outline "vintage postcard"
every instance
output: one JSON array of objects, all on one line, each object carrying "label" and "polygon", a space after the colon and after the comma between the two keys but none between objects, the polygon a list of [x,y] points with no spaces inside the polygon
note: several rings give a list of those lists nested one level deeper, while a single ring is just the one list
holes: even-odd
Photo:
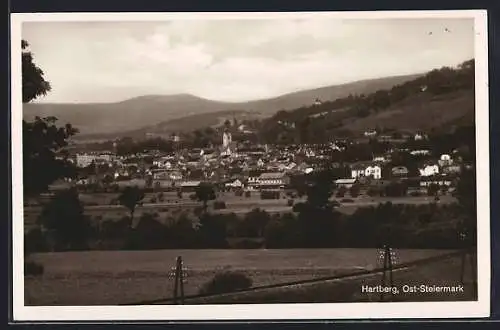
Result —
[{"label": "vintage postcard", "polygon": [[487,31],[486,10],[443,11],[239,13],[101,13],[11,14],[11,87],[13,211],[13,314],[15,321],[123,320],[163,320],[178,321],[488,317],[490,312],[489,153]]}]

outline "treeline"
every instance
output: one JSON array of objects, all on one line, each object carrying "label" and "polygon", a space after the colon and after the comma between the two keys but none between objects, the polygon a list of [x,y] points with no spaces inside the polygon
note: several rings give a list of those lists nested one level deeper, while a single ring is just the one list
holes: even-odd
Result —
[{"label": "treeline", "polygon": [[344,119],[352,117],[365,117],[384,110],[397,103],[413,95],[419,94],[440,95],[455,91],[474,88],[475,77],[474,60],[469,60],[462,63],[456,68],[445,67],[433,70],[418,78],[395,86],[387,90],[381,90],[367,95],[361,94],[357,95],[350,94],[349,96],[320,104],[302,107],[291,111],[280,111],[262,124],[261,133],[262,139],[268,142],[274,142],[286,144],[293,143],[317,143],[327,140],[330,132],[341,127]]},{"label": "treeline", "polygon": [[449,249],[460,248],[464,246],[458,227],[459,209],[454,205],[406,205],[386,203],[375,207],[361,207],[351,215],[344,215],[334,211],[327,218],[323,212],[307,210],[282,214],[271,214],[263,210],[255,209],[243,216],[232,214],[202,214],[198,217],[187,213],[182,213],[176,218],[171,217],[162,219],[156,214],[143,214],[135,227],[130,227],[130,217],[124,217],[119,220],[88,219],[71,229],[67,228],[66,236],[58,236],[53,232],[34,229],[27,233],[25,239],[25,248],[28,253],[38,252],[80,250],[136,250],[169,249],[260,248],[377,248],[387,244],[395,248],[440,248]]}]

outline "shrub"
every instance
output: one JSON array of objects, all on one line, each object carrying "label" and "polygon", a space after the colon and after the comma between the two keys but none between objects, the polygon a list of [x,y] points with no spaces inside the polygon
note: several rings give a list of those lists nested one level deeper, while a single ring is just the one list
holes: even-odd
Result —
[{"label": "shrub", "polygon": [[294,204],[294,200],[293,199],[289,199],[287,202],[288,207],[289,206],[293,206]]},{"label": "shrub", "polygon": [[200,290],[199,294],[219,294],[232,292],[250,288],[252,285],[252,281],[250,277],[243,273],[234,271],[225,271],[216,274],[211,280],[204,284]]},{"label": "shrub", "polygon": [[346,198],[344,198],[339,202],[344,203],[352,203],[355,201],[352,199]]},{"label": "shrub", "polygon": [[154,203],[153,204],[157,203],[157,199],[154,197],[153,196],[150,200],[150,203]]},{"label": "shrub", "polygon": [[215,210],[224,209],[226,209],[226,205],[224,201],[215,201],[213,206]]},{"label": "shrub", "polygon": [[25,261],[24,266],[24,272],[25,276],[27,275],[38,276],[43,274],[44,272],[44,266],[33,261]]},{"label": "shrub", "polygon": [[250,191],[246,191],[245,193],[245,197],[249,198],[250,196],[251,198],[251,192]]}]

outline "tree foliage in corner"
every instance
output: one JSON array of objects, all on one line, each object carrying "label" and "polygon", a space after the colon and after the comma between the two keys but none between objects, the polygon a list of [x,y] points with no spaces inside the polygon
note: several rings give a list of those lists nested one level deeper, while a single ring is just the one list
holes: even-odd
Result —
[{"label": "tree foliage in corner", "polygon": [[[57,118],[53,117],[42,118],[36,117],[34,121],[30,122],[23,120],[23,154],[24,192],[26,196],[35,196],[46,191],[51,183],[58,179],[66,177],[74,177],[75,171],[66,154],[61,151],[68,145],[67,139],[77,133],[77,130],[68,124],[63,127],[56,127]],[[33,55],[28,49],[28,43],[23,39],[22,44],[22,93],[23,103],[27,103],[47,94],[51,90],[51,86],[43,77],[44,73],[33,61]]]},{"label": "tree foliage in corner", "polygon": [[22,93],[23,103],[27,103],[32,101],[36,99],[41,96],[45,96],[51,89],[50,83],[44,79],[44,74],[43,70],[37,67],[33,60],[33,55],[28,49],[29,45],[27,41],[22,40]]}]

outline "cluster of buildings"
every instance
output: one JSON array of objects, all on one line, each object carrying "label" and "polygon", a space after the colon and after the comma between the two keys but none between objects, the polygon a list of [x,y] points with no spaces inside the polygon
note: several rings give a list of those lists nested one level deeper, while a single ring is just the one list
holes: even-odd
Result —
[{"label": "cluster of buildings", "polygon": [[[437,155],[433,156],[430,150],[411,150],[394,148],[384,154],[374,155],[372,160],[342,164],[329,162],[329,156],[333,152],[341,153],[353,142],[345,141],[327,143],[323,145],[299,145],[279,146],[238,144],[233,141],[230,132],[225,131],[222,136],[222,145],[218,148],[183,150],[167,154],[156,151],[146,151],[140,154],[119,157],[111,152],[75,155],[74,161],[79,168],[87,168],[94,163],[94,171],[81,178],[77,183],[104,182],[121,186],[134,185],[164,189],[177,189],[190,190],[201,182],[210,181],[222,189],[232,190],[237,189],[253,191],[266,190],[283,190],[288,187],[293,176],[311,173],[320,169],[328,162],[330,166],[349,169],[336,183],[340,185],[352,186],[356,182],[376,181],[387,182],[410,178],[417,180],[422,188],[434,183],[443,186],[451,186],[453,181],[464,165],[456,153]],[[405,151],[417,159],[426,159],[417,161],[418,172],[405,166],[392,166],[392,153]],[[415,140],[425,138],[424,134],[415,134]]]}]

